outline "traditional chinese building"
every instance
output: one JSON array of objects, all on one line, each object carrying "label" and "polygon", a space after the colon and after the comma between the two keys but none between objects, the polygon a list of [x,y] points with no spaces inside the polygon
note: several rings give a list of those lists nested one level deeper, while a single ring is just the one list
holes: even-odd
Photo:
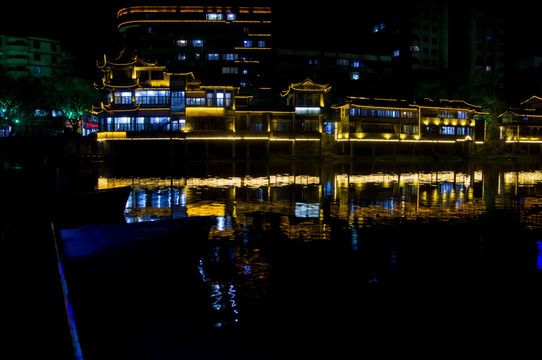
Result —
[{"label": "traditional chinese building", "polygon": [[478,106],[455,100],[441,100],[437,101],[429,99],[414,101],[395,99],[388,99],[357,97],[350,97],[343,103],[332,107],[339,111],[338,121],[336,125],[335,138],[338,142],[358,142],[419,143],[433,143],[450,144],[470,142],[483,142],[485,137],[485,123],[482,115],[487,114]]},{"label": "traditional chinese building", "polygon": [[116,59],[106,57],[97,64],[103,75],[101,82],[96,88],[106,93],[106,100],[98,110],[100,128],[98,139],[103,142],[129,140],[173,140],[183,142],[185,155],[192,153],[205,153],[205,157],[209,156],[209,148],[229,151],[234,158],[242,148],[243,156],[249,157],[252,150],[257,148],[266,155],[275,149],[287,147],[286,153],[295,157],[299,143],[310,144],[313,152],[321,153],[321,141],[324,112],[324,97],[330,90],[331,86],[317,84],[309,79],[293,84],[280,94],[281,105],[267,105],[265,101],[252,105],[253,96],[241,95],[238,87],[227,85],[206,85],[196,80],[192,73],[170,73],[162,66],[144,61],[124,50]]},{"label": "traditional chinese building", "polygon": [[533,96],[524,101],[516,107],[511,108],[499,116],[501,122],[500,131],[500,139],[507,142],[518,143],[542,143],[542,98],[537,96]]}]

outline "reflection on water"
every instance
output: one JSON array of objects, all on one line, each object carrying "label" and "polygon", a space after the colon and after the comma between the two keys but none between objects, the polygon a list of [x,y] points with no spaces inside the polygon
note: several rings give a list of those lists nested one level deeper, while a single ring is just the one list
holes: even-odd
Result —
[{"label": "reflection on water", "polygon": [[[99,177],[98,188],[102,189],[130,185],[133,189],[127,204],[125,215],[128,222],[152,221],[163,219],[202,215],[214,215],[217,219],[214,235],[233,239],[238,231],[245,231],[252,226],[256,213],[275,214],[280,215],[280,229],[290,238],[318,239],[329,237],[329,219],[348,221],[349,226],[355,228],[380,226],[408,221],[462,221],[475,219],[489,209],[515,210],[525,227],[539,228],[542,224],[542,170],[491,172],[478,169],[466,172],[449,170],[410,172],[329,172],[318,174],[299,174],[279,173],[256,177],[248,175],[242,176],[209,175],[205,177],[138,178]],[[261,225],[265,228],[272,225],[264,221]]]},{"label": "reflection on water", "polygon": [[[352,282],[371,287],[391,286],[398,283],[408,284],[419,277],[426,279],[460,276],[460,272],[449,274],[444,269],[455,266],[454,261],[474,261],[482,251],[498,259],[485,265],[494,269],[499,261],[508,261],[497,257],[495,241],[490,241],[502,230],[488,219],[497,213],[506,222],[518,221],[522,230],[542,229],[542,171],[538,169],[509,170],[492,167],[465,166],[460,169],[419,170],[334,168],[297,168],[291,164],[285,169],[274,171],[268,167],[241,175],[236,171],[208,174],[162,177],[99,177],[99,189],[129,185],[133,190],[126,205],[125,216],[128,222],[150,221],[200,215],[214,215],[217,221],[210,234],[209,253],[201,258],[198,267],[202,280],[208,287],[213,327],[234,327],[250,321],[250,315],[266,307],[272,294],[275,302],[287,293],[288,305],[280,310],[294,306],[289,303],[295,294],[306,298],[325,297],[332,293],[345,296]],[[490,225],[482,229],[475,224],[488,221]],[[540,269],[540,251],[533,265]],[[468,274],[476,265],[470,264],[463,271]]]}]

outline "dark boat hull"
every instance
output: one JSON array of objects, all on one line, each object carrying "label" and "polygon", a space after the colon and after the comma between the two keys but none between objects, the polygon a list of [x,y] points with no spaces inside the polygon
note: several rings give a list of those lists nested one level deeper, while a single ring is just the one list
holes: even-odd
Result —
[{"label": "dark boat hull", "polygon": [[59,231],[60,245],[62,257],[70,261],[85,261],[90,262],[99,260],[121,258],[134,258],[150,256],[154,253],[159,253],[165,256],[167,252],[192,251],[206,242],[210,229],[214,222],[213,217],[188,217],[179,219],[151,222],[89,225],[74,229],[63,229]]}]

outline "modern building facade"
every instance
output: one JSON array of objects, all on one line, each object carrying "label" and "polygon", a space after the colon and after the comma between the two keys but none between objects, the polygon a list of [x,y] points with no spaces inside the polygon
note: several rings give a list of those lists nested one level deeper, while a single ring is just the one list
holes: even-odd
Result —
[{"label": "modern building facade", "polygon": [[137,6],[121,9],[118,13],[118,28],[126,45],[144,61],[156,61],[173,72],[194,72],[207,83],[226,83],[241,87],[267,87],[265,80],[270,78],[265,72],[271,68],[269,64],[272,48],[271,7],[245,7],[189,5],[185,6]]},{"label": "modern building facade", "polygon": [[424,72],[431,73],[446,71],[463,76],[478,74],[490,77],[496,86],[502,87],[504,83],[504,71],[505,61],[504,56],[505,28],[503,18],[489,9],[483,9],[463,4],[445,3],[419,4],[406,3],[396,6],[393,10],[383,9],[376,13],[371,28],[372,35],[371,42],[380,51],[392,56],[394,74],[401,75]]},{"label": "modern building facade", "polygon": [[375,15],[372,26],[369,31],[372,32],[372,43],[380,50],[392,56],[395,73],[402,73],[414,71],[436,71],[448,69],[448,53],[449,43],[448,30],[449,10],[447,4],[438,4],[418,5],[409,3],[402,5],[398,4],[392,9],[383,9]]},{"label": "modern building facade", "polygon": [[56,40],[38,37],[23,37],[0,35],[0,72],[14,78],[37,78],[58,77],[73,73],[73,55],[65,50],[60,42]]},{"label": "modern building facade", "polygon": [[300,76],[307,77],[317,82],[333,84],[334,89],[336,90],[335,97],[350,95],[359,92],[381,92],[389,84],[384,80],[391,76],[392,67],[391,56],[337,51],[313,50],[304,50],[280,48],[275,50],[275,66],[277,70],[274,82],[281,83],[288,83],[288,80]]}]

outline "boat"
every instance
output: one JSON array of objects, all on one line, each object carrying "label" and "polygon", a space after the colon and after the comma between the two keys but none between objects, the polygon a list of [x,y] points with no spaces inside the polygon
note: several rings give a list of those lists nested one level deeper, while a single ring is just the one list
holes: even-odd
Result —
[{"label": "boat", "polygon": [[58,228],[77,228],[85,225],[111,223],[121,223],[125,222],[124,213],[127,201],[132,189],[130,186],[80,192],[70,192],[59,195],[54,210],[54,217],[55,223]]},{"label": "boat", "polygon": [[156,250],[160,251],[181,250],[193,249],[208,238],[211,227],[216,221],[210,216],[196,216],[177,219],[132,223],[92,224],[73,229],[60,229],[59,233],[61,254],[64,259],[75,260],[95,259],[106,257],[113,257],[121,255],[148,254]]}]

